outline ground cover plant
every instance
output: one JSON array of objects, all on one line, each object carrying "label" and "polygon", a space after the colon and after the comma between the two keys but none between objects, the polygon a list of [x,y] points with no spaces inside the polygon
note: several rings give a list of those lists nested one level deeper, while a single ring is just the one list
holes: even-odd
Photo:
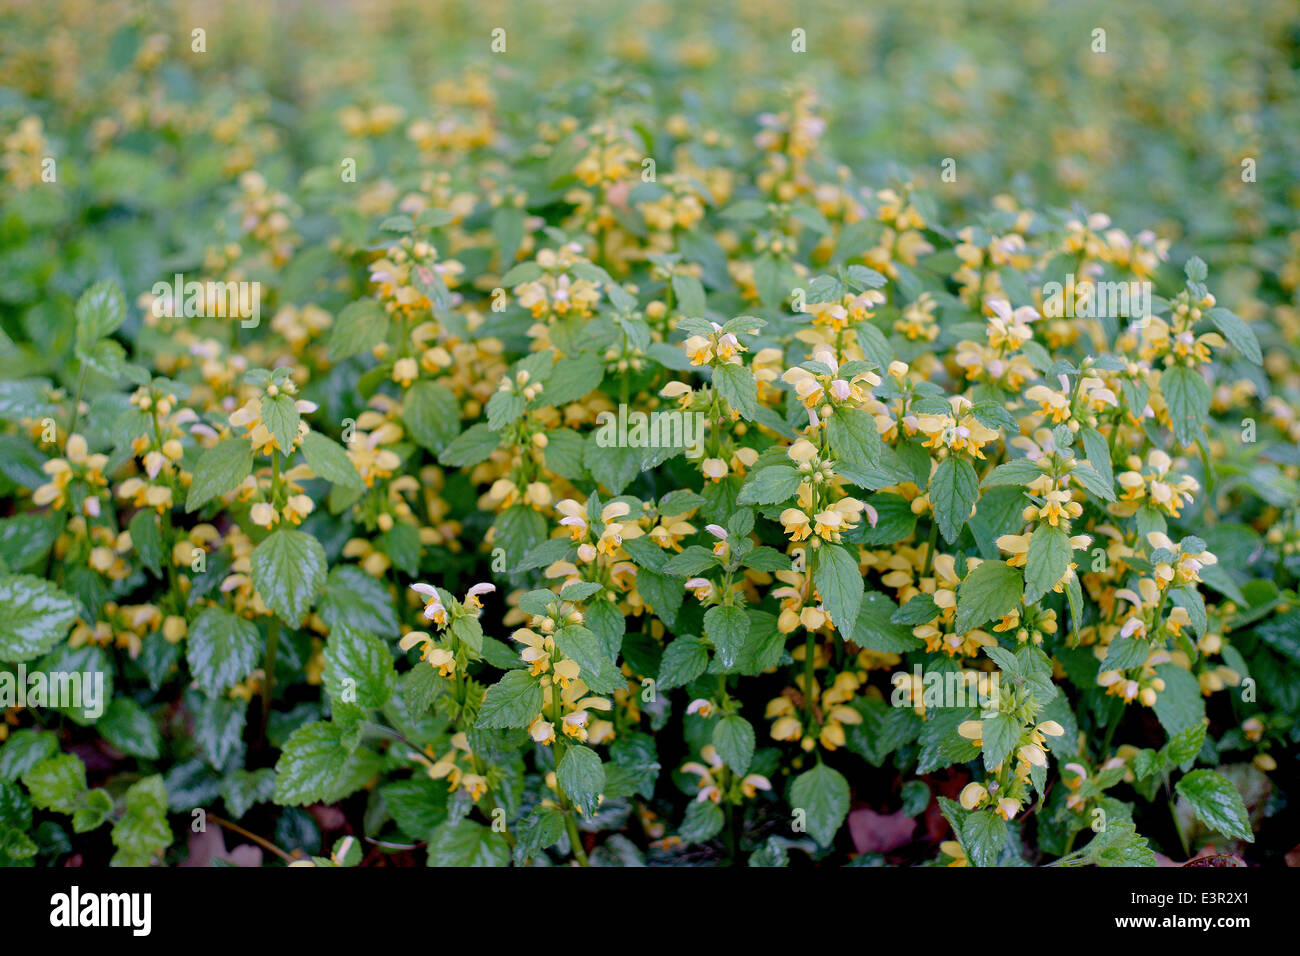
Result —
[{"label": "ground cover plant", "polygon": [[338,865],[1148,866],[1189,861],[1281,865],[1294,858],[1300,663],[1297,553],[1300,235],[1295,218],[1300,20],[1291,4],[1042,4],[690,5],[355,4],[320,18],[257,4],[65,3],[0,5],[0,858],[6,866],[307,863]]}]

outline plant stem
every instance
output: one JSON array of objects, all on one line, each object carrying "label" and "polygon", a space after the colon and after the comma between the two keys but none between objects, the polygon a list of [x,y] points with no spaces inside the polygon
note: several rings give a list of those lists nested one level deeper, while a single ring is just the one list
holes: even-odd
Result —
[{"label": "plant stem", "polygon": [[206,815],[206,819],[241,836],[254,842],[265,849],[270,851],[289,863],[296,862],[294,857],[269,841],[248,831],[240,826],[209,813]]},{"label": "plant stem", "polygon": [[932,511],[932,520],[929,534],[927,551],[924,569],[922,577],[928,577],[931,573],[933,569],[935,554],[937,546],[938,534],[938,525]]},{"label": "plant stem", "polygon": [[590,866],[572,811],[565,811],[564,816],[566,828],[574,856],[581,867],[586,867]]},{"label": "plant stem", "polygon": [[269,622],[268,631],[268,639],[261,693],[262,710],[258,742],[260,747],[265,741],[275,677],[275,670],[277,659],[280,624],[279,618],[273,616]]},{"label": "plant stem", "polygon": [[815,675],[815,661],[816,639],[814,631],[808,631],[805,643],[804,684],[803,690],[805,715],[804,727],[805,733],[810,729],[813,721],[813,690]]},{"label": "plant stem", "polygon": [[1115,733],[1122,719],[1124,705],[1122,700],[1117,700],[1118,706],[1118,711],[1111,717],[1102,747],[1099,753],[1099,759],[1104,760],[1108,752]]},{"label": "plant stem", "polygon": [[589,867],[589,861],[582,843],[574,815],[574,809],[558,780],[558,769],[567,749],[567,744],[563,737],[562,720],[563,714],[559,684],[552,681],[552,722],[561,731],[556,736],[556,762],[557,774],[556,789],[570,842],[574,856],[581,867]]},{"label": "plant stem", "polygon": [[83,362],[80,370],[77,387],[67,430],[67,433],[69,437],[73,434],[78,421],[80,404],[86,376],[86,369]]},{"label": "plant stem", "polygon": [[1185,857],[1190,858],[1191,854],[1189,840],[1178,818],[1175,801],[1170,790],[1167,772],[1164,776],[1164,783],[1170,814]]},{"label": "plant stem", "polygon": [[726,827],[725,825],[726,839],[730,865],[737,865],[738,833],[736,807],[728,800],[725,804]]}]

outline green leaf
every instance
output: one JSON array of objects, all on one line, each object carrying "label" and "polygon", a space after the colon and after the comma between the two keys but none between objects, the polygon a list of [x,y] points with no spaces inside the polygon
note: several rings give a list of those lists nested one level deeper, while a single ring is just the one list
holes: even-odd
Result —
[{"label": "green leaf", "polygon": [[[0,520],[0,559],[11,571],[35,570],[34,566],[42,562],[41,569],[50,549],[58,537],[63,523],[60,515],[30,513],[17,515]],[[6,454],[5,448],[0,447],[0,458]],[[153,512],[137,512],[147,514]],[[137,543],[137,551],[141,550]]]},{"label": "green leaf", "polygon": [[24,773],[46,758],[51,757],[59,752],[58,736],[55,732],[28,728],[24,728],[13,732],[0,747],[0,781],[8,782],[16,780]]},{"label": "green leaf", "polygon": [[32,804],[38,808],[69,814],[73,812],[80,797],[87,790],[85,766],[79,758],[70,754],[59,754],[41,761],[22,774],[22,782],[29,792]]},{"label": "green leaf", "polygon": [[963,822],[960,841],[969,861],[975,866],[981,867],[997,866],[1007,842],[1007,826],[1005,821],[994,812],[986,810],[970,813]]},{"label": "green leaf", "polygon": [[82,611],[78,602],[49,581],[30,575],[0,576],[0,660],[12,663],[30,660],[47,652],[62,639]]},{"label": "green leaf", "polygon": [[334,484],[364,492],[365,484],[343,447],[318,432],[312,431],[303,438],[302,447],[307,463],[316,475]]},{"label": "green leaf", "polygon": [[1002,561],[984,561],[967,575],[959,587],[955,628],[957,632],[964,633],[974,629],[993,619],[999,619],[1020,606],[1023,587],[1021,572]]},{"label": "green leaf", "polygon": [[892,618],[900,612],[897,606],[884,594],[874,591],[866,591],[863,596],[859,613],[851,632],[845,636],[860,647],[882,653],[905,653],[922,647],[924,642],[913,636],[909,627],[894,622]]},{"label": "green leaf", "polygon": [[827,543],[815,552],[814,583],[825,607],[840,634],[846,636],[850,634],[858,615],[864,591],[864,581],[856,559],[847,548]]},{"label": "green leaf", "polygon": [[344,729],[330,722],[317,721],[304,725],[293,732],[285,743],[276,765],[275,803],[287,806],[337,802],[362,787],[381,771],[382,761],[379,755],[364,747],[349,748],[343,740]]},{"label": "green leaf", "polygon": [[588,747],[571,744],[557,767],[557,780],[564,793],[584,815],[591,816],[598,806],[599,797],[605,786],[605,770],[598,755]]},{"label": "green leaf", "polygon": [[1172,735],[1160,752],[1172,764],[1176,766],[1188,763],[1198,756],[1204,744],[1206,733],[1206,725],[1202,723],[1197,723],[1176,734]]},{"label": "green leaf", "polygon": [[1217,306],[1208,310],[1206,314],[1228,342],[1249,361],[1256,365],[1262,365],[1262,353],[1256,336],[1244,319],[1224,307]]},{"label": "green leaf", "polygon": [[427,865],[431,867],[495,867],[508,865],[511,850],[504,834],[467,818],[463,817],[454,821],[449,820],[437,826],[429,836]]},{"label": "green leaf", "polygon": [[741,505],[772,505],[782,503],[793,497],[797,491],[802,479],[798,472],[792,467],[784,465],[775,465],[759,469],[748,476],[737,497],[737,503]]},{"label": "green leaf", "polygon": [[757,570],[770,572],[787,571],[791,570],[793,566],[792,558],[787,555],[766,546],[759,546],[745,555],[742,562],[745,567]]},{"label": "green leaf", "polygon": [[722,364],[713,369],[713,383],[718,392],[744,419],[752,421],[758,413],[757,385],[752,372],[743,366],[736,364]]},{"label": "green leaf", "polygon": [[263,394],[260,403],[260,413],[262,422],[274,437],[280,452],[287,456],[297,438],[301,417],[293,398],[281,392],[275,395]]},{"label": "green leaf", "polygon": [[587,581],[581,581],[564,586],[560,592],[560,598],[565,601],[576,602],[586,601],[603,589],[603,585],[599,582]]},{"label": "green leaf", "polygon": [[580,354],[575,356],[566,356],[557,363],[545,381],[544,389],[532,403],[532,408],[550,406],[555,407],[580,401],[598,388],[605,375],[605,363],[598,355]]},{"label": "green leaf", "polygon": [[1010,486],[1023,487],[1043,475],[1042,470],[1035,462],[1022,458],[1005,462],[997,466],[983,481],[981,487],[986,488],[998,486]]},{"label": "green leaf", "polygon": [[105,280],[93,285],[82,294],[75,306],[76,332],[76,347],[79,352],[86,352],[100,339],[113,333],[124,322],[126,315],[126,303],[121,290],[115,281]]},{"label": "green leaf", "polygon": [[148,568],[156,575],[161,575],[165,560],[169,562],[169,556],[164,554],[158,515],[152,508],[145,508],[136,512],[128,526],[132,547],[139,556],[143,565]]},{"label": "green leaf", "polygon": [[918,593],[891,615],[890,622],[897,624],[912,627],[928,623],[940,614],[940,610],[931,595],[923,593]]},{"label": "green leaf", "polygon": [[982,720],[982,741],[985,766],[988,771],[992,772],[1003,763],[1018,742],[1022,728],[1020,721],[1006,713]]},{"label": "green leaf", "polygon": [[1132,823],[1125,820],[1111,820],[1105,830],[1092,839],[1084,850],[1085,861],[1100,867],[1153,867],[1158,864],[1147,840],[1138,835]]},{"label": "green leaf", "polygon": [[1211,396],[1211,388],[1199,372],[1184,366],[1176,366],[1165,371],[1160,380],[1160,390],[1166,401],[1175,438],[1182,446],[1193,444],[1208,419]]},{"label": "green leaf", "polygon": [[379,788],[379,792],[397,824],[406,835],[414,840],[426,840],[437,825],[447,820],[447,795],[445,785],[422,775],[386,784]]},{"label": "green leaf", "polygon": [[223,440],[203,452],[194,468],[192,480],[186,500],[186,512],[193,512],[212,499],[234,490],[252,471],[254,452],[249,439],[240,437],[232,437]]},{"label": "green leaf", "polygon": [[674,273],[671,278],[672,289],[677,299],[677,304],[681,313],[687,316],[697,317],[704,316],[707,310],[705,294],[703,287],[699,280],[693,276],[682,273]]},{"label": "green leaf", "polygon": [[436,454],[441,453],[458,434],[460,422],[460,405],[454,394],[446,387],[427,380],[421,380],[412,384],[407,390],[403,399],[402,420],[404,427],[421,446]]},{"label": "green leaf", "polygon": [[481,625],[478,619],[470,614],[454,619],[451,625],[451,631],[462,643],[476,653],[482,653],[484,644],[484,636]]},{"label": "green leaf", "polygon": [[516,842],[515,859],[520,864],[537,855],[560,840],[565,830],[564,815],[558,808],[551,806],[537,805],[515,829]]},{"label": "green leaf", "polygon": [[585,613],[584,623],[597,637],[609,658],[616,661],[626,632],[626,620],[614,602],[607,600],[595,600],[589,605]]},{"label": "green leaf", "polygon": [[548,443],[543,452],[546,468],[557,475],[575,482],[585,482],[590,480],[583,462],[586,444],[581,435],[570,429],[556,429],[547,432]]},{"label": "green leaf", "polygon": [[493,525],[494,535],[493,544],[505,550],[506,567],[517,567],[535,547],[547,540],[547,525],[545,519],[535,510],[526,504],[520,503],[508,508],[499,515]]},{"label": "green leaf", "polygon": [[1109,448],[1105,438],[1094,428],[1083,426],[1078,433],[1084,448],[1088,462],[1099,476],[1106,489],[1110,490],[1111,496],[1108,500],[1113,500],[1113,494],[1114,480]]},{"label": "green leaf", "polygon": [[829,847],[833,843],[835,835],[846,818],[850,804],[850,789],[847,781],[842,774],[823,763],[793,779],[790,790],[790,805],[797,810],[803,810],[806,816],[807,833],[820,845]]},{"label": "green leaf", "polygon": [[930,498],[935,518],[944,537],[949,542],[955,542],[969,519],[978,496],[978,477],[969,460],[950,455],[935,470],[930,483]]},{"label": "green leaf", "polygon": [[657,690],[666,691],[687,685],[705,672],[708,662],[707,646],[700,638],[690,635],[679,635],[669,643],[662,656],[657,682]]},{"label": "green leaf", "polygon": [[125,813],[114,825],[111,834],[112,842],[119,849],[110,863],[115,866],[147,866],[173,843],[173,835],[167,820],[168,797],[161,775],[153,775],[138,781],[127,790],[124,798]]},{"label": "green leaf", "polygon": [[643,567],[637,574],[637,588],[651,610],[670,627],[674,626],[685,597],[685,590],[682,582],[675,578]]},{"label": "green leaf", "polygon": [[1232,839],[1254,842],[1254,836],[1243,800],[1229,779],[1212,770],[1200,769],[1186,774],[1177,784],[1175,788],[1178,794],[1187,800],[1192,807],[1198,819],[1208,827]]},{"label": "green leaf", "polygon": [[733,203],[721,211],[720,216],[725,219],[744,220],[751,220],[763,218],[768,215],[768,205],[763,201],[756,199],[743,199]]},{"label": "green leaf", "polygon": [[719,561],[716,555],[708,548],[698,545],[691,545],[668,560],[664,567],[666,573],[682,577],[692,577],[718,567]]},{"label": "green leaf", "polygon": [[716,606],[709,609],[704,615],[704,625],[705,635],[714,647],[718,658],[725,667],[732,668],[743,646],[749,630],[748,618],[741,608],[733,606]]},{"label": "green leaf", "polygon": [[879,463],[882,444],[878,428],[872,415],[860,408],[842,407],[835,410],[828,422],[828,437],[832,454],[838,459],[857,469],[866,469],[875,467]]},{"label": "green leaf", "polygon": [[525,728],[541,713],[543,702],[543,692],[538,680],[524,670],[513,670],[508,672],[495,684],[488,688],[479,711],[476,726],[484,728]]},{"label": "green leaf", "polygon": [[1196,678],[1187,670],[1174,664],[1164,664],[1156,667],[1156,675],[1165,681],[1165,689],[1158,694],[1154,709],[1161,726],[1171,735],[1175,735],[1188,728],[1202,723],[1206,714],[1205,700],[1200,691],[1200,686]]},{"label": "green leaf", "polygon": [[391,595],[385,584],[355,565],[340,565],[330,570],[318,609],[322,620],[331,628],[344,626],[393,638],[399,637],[399,626]]},{"label": "green leaf", "polygon": [[394,566],[406,574],[413,577],[418,573],[422,548],[418,529],[399,520],[380,536],[378,547],[390,558]]},{"label": "green leaf", "polygon": [[291,627],[297,627],[324,589],[327,570],[325,553],[320,543],[309,533],[283,528],[274,532],[255,548],[251,559],[253,583],[266,605]]},{"label": "green leaf", "polygon": [[525,397],[521,394],[504,391],[496,391],[489,400],[486,407],[488,427],[495,431],[500,431],[506,428],[518,419],[523,414],[525,405]]},{"label": "green leaf", "polygon": [[1067,573],[1073,553],[1068,534],[1061,527],[1042,524],[1035,529],[1031,538],[1024,573],[1024,603],[1028,605],[1036,602],[1055,587]]},{"label": "green leaf", "polygon": [[338,315],[332,328],[329,344],[329,356],[332,361],[338,361],[372,349],[384,341],[389,324],[389,318],[379,301],[367,298],[349,304]]},{"label": "green leaf", "polygon": [[447,445],[438,456],[439,463],[446,467],[467,468],[485,461],[500,444],[502,436],[491,430],[486,424],[480,423],[470,427]]},{"label": "green leaf", "polygon": [[345,626],[333,630],[328,639],[324,653],[324,679],[333,699],[371,710],[380,709],[393,694],[397,684],[397,675],[388,645],[380,638]]},{"label": "green leaf", "polygon": [[1118,670],[1128,670],[1142,665],[1150,655],[1152,648],[1150,641],[1142,639],[1117,637],[1109,645],[1106,656],[1100,667],[1101,671]]},{"label": "green leaf", "polygon": [[248,702],[242,699],[225,696],[207,697],[197,693],[187,697],[187,709],[193,717],[193,736],[200,753],[210,766],[218,770],[228,765],[233,757],[240,763],[243,751],[243,732],[246,725]]},{"label": "green leaf", "polygon": [[114,808],[113,800],[107,791],[101,788],[95,788],[85,792],[72,814],[74,832],[79,833],[88,832],[97,828],[109,817]]},{"label": "green leaf", "polygon": [[615,495],[620,494],[641,472],[642,449],[637,448],[616,446],[602,447],[600,443],[602,432],[598,430],[589,434],[584,447],[583,464],[592,478]]},{"label": "green leaf", "polygon": [[223,608],[213,606],[201,611],[190,627],[186,642],[187,659],[191,673],[200,689],[210,696],[222,695],[229,687],[249,676],[259,659],[262,642],[256,626],[251,622]]},{"label": "green leaf", "polygon": [[1116,501],[1113,482],[1101,475],[1088,462],[1078,462],[1070,475],[1090,493],[1106,501]]},{"label": "green leaf", "polygon": [[754,754],[756,737],[754,729],[748,721],[737,715],[729,715],[718,721],[713,730],[712,742],[717,752],[736,775],[743,777],[748,770]]},{"label": "green leaf", "polygon": [[157,725],[140,705],[129,697],[118,697],[111,702],[96,725],[96,729],[110,745],[126,754],[155,761],[161,753],[161,735]]},{"label": "green leaf", "polygon": [[706,842],[721,832],[725,824],[725,817],[721,808],[709,801],[693,801],[687,808],[678,835],[685,844],[696,844]]},{"label": "green leaf", "polygon": [[595,694],[607,694],[627,687],[627,680],[605,650],[600,641],[590,630],[580,625],[569,625],[561,628],[555,632],[554,639],[557,650],[566,657],[576,662],[580,668],[580,677]]}]

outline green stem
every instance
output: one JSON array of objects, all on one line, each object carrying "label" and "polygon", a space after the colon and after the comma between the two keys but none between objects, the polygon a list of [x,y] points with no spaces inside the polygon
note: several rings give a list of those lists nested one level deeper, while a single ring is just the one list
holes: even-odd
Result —
[{"label": "green stem", "polygon": [[804,682],[803,688],[805,711],[804,730],[806,734],[811,728],[813,721],[813,691],[815,675],[815,661],[816,639],[814,631],[808,631],[805,643]]},{"label": "green stem", "polygon": [[1170,791],[1168,775],[1164,774],[1164,784],[1167,796],[1167,801],[1172,821],[1185,857],[1190,859],[1191,853],[1188,837],[1178,818],[1175,801]]},{"label": "green stem", "polygon": [[725,804],[726,827],[725,825],[726,841],[730,865],[736,865],[738,857],[738,819],[735,806],[728,800]]},{"label": "green stem", "polygon": [[938,527],[937,520],[933,514],[933,505],[932,507],[932,518],[928,541],[928,545],[926,559],[922,577],[927,577],[931,574],[933,567],[938,538]]},{"label": "green stem", "polygon": [[[559,782],[557,773],[556,789],[562,813],[574,856],[581,867],[588,867],[589,863],[576,823],[573,807]],[[563,738],[562,705],[559,684],[553,681],[552,686],[552,722],[559,731],[556,735],[556,763],[557,771],[567,749],[567,744]]]},{"label": "green stem", "polygon": [[1118,708],[1117,712],[1111,717],[1101,750],[1099,754],[1099,760],[1104,762],[1108,753],[1116,731],[1122,719],[1124,704],[1122,700],[1117,700]]},{"label": "green stem", "polygon": [[1073,830],[1069,835],[1067,839],[1062,857],[1068,856],[1070,854],[1078,834],[1080,830]]},{"label": "green stem", "polygon": [[279,618],[273,616],[269,622],[268,631],[268,640],[264,668],[265,673],[262,684],[261,695],[262,710],[259,737],[259,745],[265,742],[274,685],[280,630],[280,623]]},{"label": "green stem", "polygon": [[581,867],[588,867],[590,864],[586,853],[581,841],[580,835],[572,811],[565,811],[564,817],[566,828],[575,858]]},{"label": "green stem", "polygon": [[86,369],[83,362],[79,375],[77,387],[67,430],[69,438],[74,432],[79,418],[79,409],[86,376]]}]

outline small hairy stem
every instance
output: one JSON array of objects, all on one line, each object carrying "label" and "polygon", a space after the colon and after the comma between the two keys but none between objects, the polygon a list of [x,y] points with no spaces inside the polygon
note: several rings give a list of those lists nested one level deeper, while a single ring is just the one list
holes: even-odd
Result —
[{"label": "small hairy stem", "polygon": [[288,863],[296,862],[294,857],[269,841],[231,822],[208,813],[206,819],[247,839],[252,841],[263,848],[275,854]]},{"label": "small hairy stem", "polygon": [[268,628],[268,640],[264,668],[264,676],[261,689],[261,697],[262,709],[258,742],[259,747],[265,742],[275,678],[275,670],[277,659],[280,630],[280,623],[278,617],[271,617]]},{"label": "small hairy stem", "polygon": [[78,423],[80,404],[85,382],[86,374],[86,369],[83,362],[79,375],[77,386],[67,429],[67,434],[69,437],[73,434]]}]

